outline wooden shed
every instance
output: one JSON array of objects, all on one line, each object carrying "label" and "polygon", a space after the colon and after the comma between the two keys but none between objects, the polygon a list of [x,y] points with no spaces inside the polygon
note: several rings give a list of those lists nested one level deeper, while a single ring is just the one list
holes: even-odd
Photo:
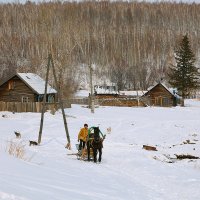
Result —
[{"label": "wooden shed", "polygon": [[[7,102],[20,102],[24,103],[29,102],[39,102],[43,101],[44,92],[45,86],[45,82],[41,77],[36,74],[32,73],[17,73],[2,83],[0,85],[0,101]],[[47,96],[46,101],[50,103],[55,102],[56,98],[56,95],[57,91],[49,85],[48,84],[47,91]]]},{"label": "wooden shed", "polygon": [[113,106],[128,107],[145,106],[145,104],[141,101],[137,100],[139,99],[133,96],[129,95],[127,95],[123,94],[123,95],[119,93],[116,86],[97,86],[96,85],[94,95],[95,93],[95,99],[98,104],[102,106]]},{"label": "wooden shed", "polygon": [[171,90],[162,83],[160,82],[158,83],[147,91],[143,96],[143,99],[146,98],[146,101],[147,105],[154,106],[168,107],[177,106],[178,101],[180,101],[180,97],[177,95],[175,91]]}]

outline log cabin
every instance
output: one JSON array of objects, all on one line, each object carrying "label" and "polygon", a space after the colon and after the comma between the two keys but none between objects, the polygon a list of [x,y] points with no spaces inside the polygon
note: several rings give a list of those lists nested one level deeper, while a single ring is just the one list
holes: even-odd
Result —
[{"label": "log cabin", "polygon": [[[39,102],[43,101],[44,92],[45,88],[45,82],[41,77],[36,74],[32,73],[17,73],[0,84],[0,101],[7,102],[24,102],[22,103],[31,102]],[[47,92],[46,101],[47,102],[51,103],[56,101],[57,91],[48,84],[47,88]]]},{"label": "log cabin", "polygon": [[177,103],[180,102],[181,97],[177,95],[176,91],[172,89],[172,90],[170,89],[162,83],[160,82],[154,86],[149,89],[142,97],[144,100],[146,97],[146,104],[151,106],[155,106],[168,107],[177,106]]}]

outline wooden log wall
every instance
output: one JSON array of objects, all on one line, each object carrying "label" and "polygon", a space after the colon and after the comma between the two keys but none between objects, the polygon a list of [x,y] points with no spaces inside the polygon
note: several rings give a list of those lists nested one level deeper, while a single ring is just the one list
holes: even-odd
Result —
[{"label": "wooden log wall", "polygon": [[101,106],[111,106],[126,107],[137,107],[137,106],[141,107],[145,107],[145,104],[141,101],[136,100],[138,99],[130,99],[126,98],[128,99],[123,98],[125,99],[121,98],[115,98],[111,99],[98,99],[98,104]]},{"label": "wooden log wall", "polygon": [[[16,76],[14,76],[14,77],[2,85],[1,84],[0,91],[0,101],[11,102],[22,102],[22,97],[29,97],[29,101],[32,102],[34,102],[35,101],[34,96],[34,92],[20,79]],[[10,82],[13,82],[14,86],[13,86],[14,88],[13,89],[9,89],[9,86]]]},{"label": "wooden log wall", "polygon": [[[112,99],[110,96],[107,98],[96,98],[95,96],[95,105],[106,106],[111,106],[128,107],[137,107],[137,106],[141,107],[145,107],[147,105],[142,101],[140,99],[139,103],[137,99],[131,98],[116,98],[112,96]],[[72,98],[74,99],[69,99],[69,102],[72,104],[89,105],[89,98]]]},{"label": "wooden log wall", "polygon": [[69,102],[72,104],[77,104],[84,105],[88,105],[89,103],[89,98],[72,98],[68,100],[70,101]]},{"label": "wooden log wall", "polygon": [[[42,108],[42,102],[29,102],[25,103],[17,102],[2,102],[1,100],[0,105],[0,111],[4,111],[17,112],[41,112]],[[46,106],[46,110],[53,110],[55,108],[56,110],[59,109],[58,103],[47,103]],[[69,108],[71,107],[70,103],[64,101],[64,108]]]}]

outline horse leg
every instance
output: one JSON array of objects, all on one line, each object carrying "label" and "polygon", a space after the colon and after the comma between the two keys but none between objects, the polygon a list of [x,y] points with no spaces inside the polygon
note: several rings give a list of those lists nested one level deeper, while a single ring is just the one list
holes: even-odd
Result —
[{"label": "horse leg", "polygon": [[99,148],[98,150],[99,152],[99,156],[98,161],[101,162],[102,150],[102,148]]},{"label": "horse leg", "polygon": [[93,152],[94,160],[95,164],[97,161],[97,149],[95,148],[93,148]]},{"label": "horse leg", "polygon": [[87,147],[88,157],[88,161],[90,161],[90,145],[88,141],[87,143]]}]

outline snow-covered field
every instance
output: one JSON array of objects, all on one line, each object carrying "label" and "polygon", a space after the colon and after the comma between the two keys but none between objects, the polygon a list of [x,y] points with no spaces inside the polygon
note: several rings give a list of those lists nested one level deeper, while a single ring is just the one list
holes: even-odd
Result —
[{"label": "snow-covered field", "polygon": [[[65,149],[66,140],[61,113],[57,112],[54,116],[46,112],[42,141],[41,146],[29,146],[29,140],[37,140],[40,120],[40,113],[18,113],[14,114],[7,112],[0,112],[0,199],[11,200],[113,200],[195,200],[200,198],[200,160],[175,160],[175,154],[190,154],[196,156],[200,156],[200,102],[191,100],[186,102],[187,107],[165,108],[158,108],[152,107],[144,108],[100,107],[95,110],[95,114],[91,114],[88,109],[74,104],[71,109],[66,109],[67,118],[68,122],[72,145],[71,151]],[[76,152],[75,145],[77,142],[77,134],[85,122],[92,126],[99,126],[103,133],[106,133],[109,126],[113,130],[107,135],[104,143],[102,164],[98,164],[77,160],[75,156],[69,156],[68,153]],[[5,152],[5,148],[11,140],[15,142],[20,142],[25,145],[26,154],[25,155],[26,160],[22,160],[14,157]],[[159,151],[147,151],[141,148],[143,144],[156,146]],[[22,135],[22,139],[15,139],[14,131],[20,131]],[[184,144],[187,139],[191,142],[196,144]],[[6,114],[6,118],[1,116]]]}]

